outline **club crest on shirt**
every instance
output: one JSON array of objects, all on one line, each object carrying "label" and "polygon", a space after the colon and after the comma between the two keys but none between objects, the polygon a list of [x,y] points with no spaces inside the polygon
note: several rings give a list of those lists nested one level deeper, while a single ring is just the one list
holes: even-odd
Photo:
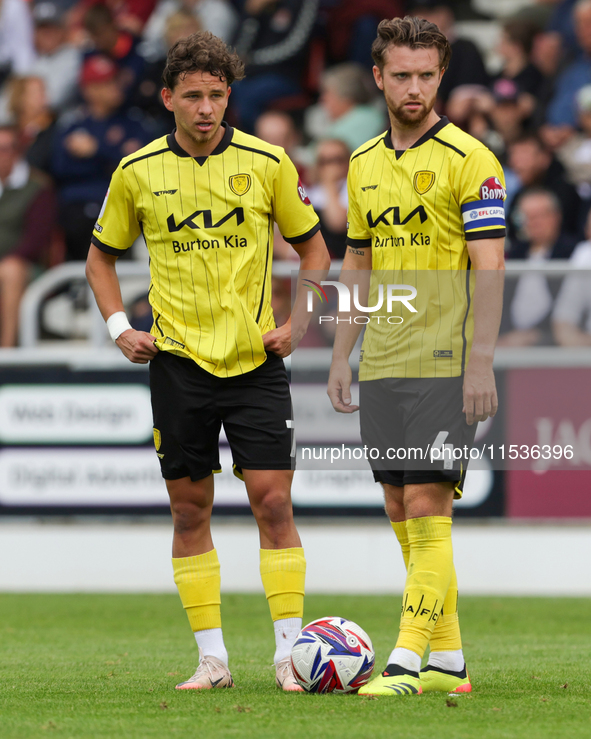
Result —
[{"label": "club crest on shirt", "polygon": [[435,181],[435,173],[431,171],[419,171],[415,173],[413,184],[414,188],[419,195],[424,194],[431,189]]},{"label": "club crest on shirt", "polygon": [[229,185],[231,190],[237,195],[241,196],[245,194],[250,189],[251,185],[251,176],[248,174],[241,174],[230,176],[229,181]]}]

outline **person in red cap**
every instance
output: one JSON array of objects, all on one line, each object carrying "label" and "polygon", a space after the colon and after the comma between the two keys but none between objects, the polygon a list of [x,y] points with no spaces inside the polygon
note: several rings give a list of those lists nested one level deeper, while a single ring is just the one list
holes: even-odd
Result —
[{"label": "person in red cap", "polygon": [[145,59],[138,53],[137,48],[140,39],[131,32],[119,29],[114,15],[110,8],[101,4],[95,4],[87,10],[83,18],[84,27],[94,47],[87,57],[88,60],[94,56],[106,57],[115,63],[120,71],[120,81],[125,93],[127,103],[129,103],[133,94],[143,78],[145,67]]},{"label": "person in red cap", "polygon": [[80,75],[80,91],[85,104],[71,114],[67,114],[59,121],[52,154],[51,171],[57,183],[60,208],[60,221],[65,234],[67,260],[82,260],[86,258],[89,240],[112,174],[121,158],[132,153],[148,142],[151,137],[142,119],[131,118],[123,106],[125,95],[117,65],[106,56],[92,55],[85,60]]}]

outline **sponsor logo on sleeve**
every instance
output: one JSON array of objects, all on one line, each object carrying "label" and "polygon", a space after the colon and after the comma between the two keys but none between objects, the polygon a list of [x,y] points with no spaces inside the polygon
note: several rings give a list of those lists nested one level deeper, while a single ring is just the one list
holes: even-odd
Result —
[{"label": "sponsor logo on sleeve", "polygon": [[301,181],[301,178],[299,178],[297,188],[299,196],[302,202],[306,205],[311,205],[311,202]]},{"label": "sponsor logo on sleeve", "polygon": [[489,177],[480,185],[480,198],[483,200],[504,200],[506,197],[506,191],[498,177]]},{"label": "sponsor logo on sleeve", "polygon": [[111,189],[107,190],[107,194],[105,196],[105,200],[104,198],[103,203],[101,206],[101,211],[98,215],[96,221],[97,219],[97,224],[99,220],[100,221],[107,206],[107,201],[109,198],[109,194],[110,190]]}]

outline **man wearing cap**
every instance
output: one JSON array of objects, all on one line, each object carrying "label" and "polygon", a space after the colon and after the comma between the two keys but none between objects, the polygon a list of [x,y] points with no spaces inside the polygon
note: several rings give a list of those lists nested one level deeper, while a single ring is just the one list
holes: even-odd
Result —
[{"label": "man wearing cap", "polygon": [[39,2],[32,7],[32,14],[35,26],[34,33],[34,42],[38,57],[30,73],[44,80],[49,106],[55,111],[61,111],[74,101],[81,62],[81,56],[79,50],[67,42],[67,32],[64,20],[64,12],[55,2]]},{"label": "man wearing cap", "polygon": [[53,151],[51,169],[58,186],[60,206],[60,221],[65,233],[67,260],[82,260],[86,258],[90,236],[108,187],[110,178],[122,157],[131,154],[149,141],[151,137],[141,120],[131,118],[127,112],[121,109],[124,99],[124,94],[119,78],[119,71],[114,62],[105,56],[93,55],[84,62],[80,78],[80,88],[85,105],[60,120]]}]

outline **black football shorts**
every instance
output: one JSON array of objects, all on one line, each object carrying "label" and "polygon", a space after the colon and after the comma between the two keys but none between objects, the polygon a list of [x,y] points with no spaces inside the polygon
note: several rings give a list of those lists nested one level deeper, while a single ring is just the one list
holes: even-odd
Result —
[{"label": "black football shorts", "polygon": [[401,487],[406,484],[421,484],[435,482],[455,482],[455,498],[461,497],[468,460],[458,452],[472,446],[477,424],[467,425],[463,411],[463,377],[448,378],[389,378],[360,382],[360,420],[362,441],[374,454],[368,453],[375,481]]},{"label": "black football shorts", "polygon": [[154,425],[154,439],[163,477],[171,480],[189,476],[194,481],[205,478],[213,472],[220,471],[219,450],[219,435],[222,423],[232,452],[235,473],[240,476],[242,469],[264,470],[293,469],[295,457],[292,453],[293,422],[291,399],[287,375],[283,361],[279,356],[269,352],[265,363],[251,372],[228,378],[219,378],[203,369],[192,360],[161,350],[150,363],[150,383]]}]

